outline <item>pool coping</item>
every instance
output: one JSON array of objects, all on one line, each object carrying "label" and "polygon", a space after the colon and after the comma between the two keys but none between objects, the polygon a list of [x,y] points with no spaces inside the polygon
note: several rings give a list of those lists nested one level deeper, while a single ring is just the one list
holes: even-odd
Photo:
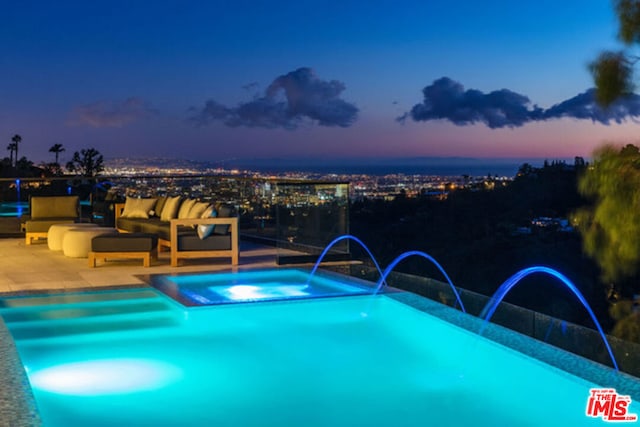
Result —
[{"label": "pool coping", "polygon": [[43,425],[39,413],[31,387],[13,339],[2,318],[0,316],[0,362],[0,382],[3,386],[0,390],[0,417],[3,425],[14,427],[34,427]]}]

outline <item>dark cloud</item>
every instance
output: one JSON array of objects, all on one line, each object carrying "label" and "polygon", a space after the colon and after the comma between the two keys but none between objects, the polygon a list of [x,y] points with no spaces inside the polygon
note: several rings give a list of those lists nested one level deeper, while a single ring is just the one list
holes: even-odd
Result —
[{"label": "dark cloud", "polygon": [[598,123],[608,124],[612,121],[619,123],[627,119],[640,116],[640,96],[634,95],[617,101],[605,110],[595,103],[594,88],[545,110],[531,103],[528,97],[506,89],[485,93],[473,89],[465,90],[461,84],[444,76],[423,89],[424,100],[396,120],[403,122],[410,118],[415,121],[448,120],[457,125],[462,126],[482,122],[490,128],[519,127],[528,122],[562,118],[589,119]]},{"label": "dark cloud", "polygon": [[151,108],[146,102],[139,98],[132,97],[120,102],[113,102],[101,101],[85,105],[75,108],[71,114],[69,122],[72,125],[86,125],[99,128],[104,127],[121,127],[138,120],[143,119],[156,114],[157,112]]},{"label": "dark cloud", "polygon": [[589,89],[583,93],[551,107],[544,112],[544,119],[567,117],[579,119],[587,119],[607,125],[611,122],[622,123],[628,118],[632,120],[636,117],[640,116],[640,96],[636,94],[632,94],[624,98],[617,100],[605,109],[599,106],[595,100],[595,89]]},{"label": "dark cloud", "polygon": [[457,125],[466,125],[481,122],[491,128],[512,127],[521,126],[533,118],[541,116],[542,110],[536,107],[529,109],[530,100],[526,96],[504,89],[485,94],[477,90],[465,90],[461,84],[447,77],[443,77],[423,89],[424,102],[417,104],[409,112],[398,119],[402,121],[409,117],[416,121],[424,121],[442,119],[448,120]]},{"label": "dark cloud", "polygon": [[319,79],[310,68],[300,68],[292,72],[278,77],[271,83],[262,96],[256,96],[253,100],[240,104],[235,107],[228,107],[220,104],[213,100],[206,101],[204,108],[192,108],[193,115],[188,119],[199,125],[205,125],[215,121],[221,121],[229,127],[254,127],[296,129],[304,120],[312,120],[322,126],[333,126],[348,127],[356,120],[358,111],[356,106],[341,99],[340,95],[345,89],[344,84],[335,80],[327,81]]},{"label": "dark cloud", "polygon": [[[193,116],[192,119],[196,121],[201,125],[205,125],[217,120],[222,120],[228,117],[233,114],[232,109],[228,108],[221,104],[213,100],[209,100],[205,102],[205,107],[197,111],[197,115]],[[193,107],[189,111],[195,112],[197,108]]]}]

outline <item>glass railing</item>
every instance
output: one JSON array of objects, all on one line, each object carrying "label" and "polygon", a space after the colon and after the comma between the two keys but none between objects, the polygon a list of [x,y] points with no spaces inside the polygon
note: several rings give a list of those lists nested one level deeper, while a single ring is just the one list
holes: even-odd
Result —
[{"label": "glass railing", "polygon": [[[325,246],[335,238],[349,233],[349,184],[345,183],[323,182],[277,182],[275,190],[276,225],[277,259],[278,264],[286,264],[304,262],[315,262]],[[332,247],[330,252],[325,256],[324,261],[334,261],[349,259],[349,241],[345,239]]]},{"label": "glass railing", "polygon": [[[114,203],[124,201],[126,197],[183,196],[211,202],[222,202],[235,206],[239,216],[241,237],[273,245],[278,247],[278,263],[306,262],[311,257],[317,256],[326,244],[336,237],[349,232],[349,182],[295,180],[215,175],[136,175],[132,176],[103,176],[95,178],[70,177],[40,178],[0,178],[0,235],[20,234],[20,224],[29,218],[29,200],[30,196],[55,195],[79,195],[81,202],[81,220],[108,226],[114,226]],[[344,257],[348,252],[348,245],[339,245],[332,251],[331,256]]]}]

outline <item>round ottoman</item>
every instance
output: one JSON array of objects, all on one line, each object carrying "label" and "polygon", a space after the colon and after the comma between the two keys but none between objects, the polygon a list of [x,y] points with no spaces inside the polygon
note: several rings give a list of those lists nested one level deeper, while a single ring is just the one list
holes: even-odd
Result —
[{"label": "round ottoman", "polygon": [[97,236],[110,233],[117,234],[117,230],[113,228],[97,227],[93,227],[73,228],[64,233],[62,245],[62,249],[65,256],[76,258],[87,258],[90,250],[91,252],[91,243],[93,238]]},{"label": "round ottoman", "polygon": [[63,249],[62,245],[63,241],[63,237],[66,232],[71,229],[78,228],[84,228],[88,227],[95,228],[96,226],[95,224],[87,223],[62,223],[60,224],[55,224],[51,225],[48,231],[47,237],[48,249],[56,251],[60,251]]}]

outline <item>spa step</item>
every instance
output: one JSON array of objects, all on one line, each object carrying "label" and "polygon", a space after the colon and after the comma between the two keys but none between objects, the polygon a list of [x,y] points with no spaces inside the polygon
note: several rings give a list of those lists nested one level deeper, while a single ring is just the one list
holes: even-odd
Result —
[{"label": "spa step", "polygon": [[120,318],[114,319],[97,321],[93,319],[89,321],[51,321],[42,323],[40,322],[36,325],[28,323],[12,324],[8,325],[9,329],[15,340],[29,340],[38,339],[57,338],[65,336],[87,334],[96,334],[113,332],[120,333],[144,330],[168,328],[178,326],[180,321],[176,316],[164,315],[156,315],[152,317],[146,316],[145,318],[125,319]]},{"label": "spa step", "polygon": [[129,300],[133,301],[140,299],[158,298],[158,294],[151,290],[146,290],[134,290],[130,291],[126,290],[100,292],[78,293],[60,294],[43,296],[9,297],[0,299],[0,308],[24,307],[48,305],[62,305],[78,303],[101,303],[109,301],[125,301]]},{"label": "spa step", "polygon": [[85,303],[81,304],[54,305],[56,306],[47,305],[39,307],[25,307],[6,309],[0,309],[0,315],[8,326],[16,323],[60,320],[85,318],[108,317],[121,315],[140,314],[145,314],[161,312],[169,312],[173,309],[170,305],[159,298],[151,299],[136,300],[125,303],[112,301],[108,303],[92,304]]}]

